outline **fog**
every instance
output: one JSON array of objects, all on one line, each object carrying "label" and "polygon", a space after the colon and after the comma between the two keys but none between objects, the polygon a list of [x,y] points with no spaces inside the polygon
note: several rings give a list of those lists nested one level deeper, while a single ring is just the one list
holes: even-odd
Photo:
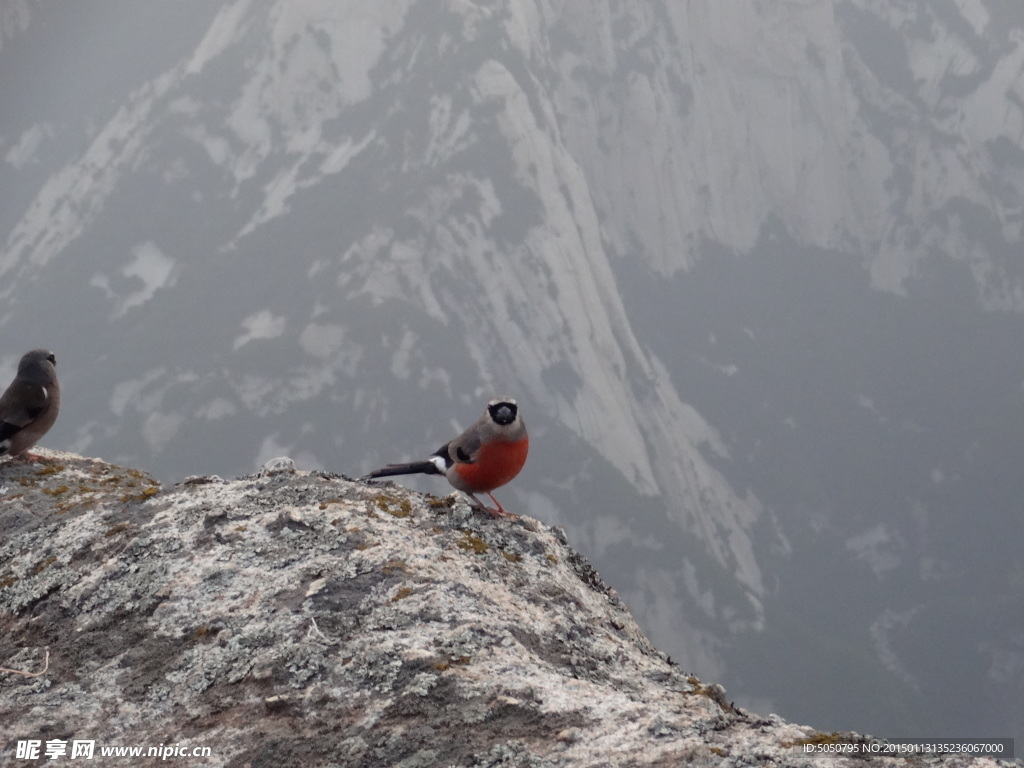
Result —
[{"label": "fog", "polygon": [[[276,455],[348,475],[427,454],[477,418],[492,395],[516,396],[532,437],[525,471],[498,495],[505,507],[566,528],[569,539],[617,589],[657,646],[702,679],[722,683],[738,705],[822,728],[896,736],[1024,736],[1024,524],[1019,460],[1024,446],[1024,265],[1020,256],[1024,210],[1024,5],[1002,2],[669,2],[431,3],[245,2],[53,3],[22,0],[0,4],[0,381],[6,385],[22,352],[42,345],[56,352],[63,393],[61,416],[42,444],[138,467],[171,484],[193,474],[242,475]],[[408,481],[435,494],[450,492],[441,479]]]}]

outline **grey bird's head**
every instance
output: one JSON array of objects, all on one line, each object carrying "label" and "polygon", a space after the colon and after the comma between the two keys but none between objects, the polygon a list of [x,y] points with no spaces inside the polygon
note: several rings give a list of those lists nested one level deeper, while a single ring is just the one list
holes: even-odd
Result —
[{"label": "grey bird's head", "polygon": [[507,397],[492,399],[486,407],[492,421],[497,424],[503,426],[513,423],[516,419],[518,412],[518,407],[515,400]]},{"label": "grey bird's head", "polygon": [[19,363],[17,377],[21,379],[52,385],[56,380],[55,366],[56,362],[54,354],[47,349],[35,349],[23,355]]}]

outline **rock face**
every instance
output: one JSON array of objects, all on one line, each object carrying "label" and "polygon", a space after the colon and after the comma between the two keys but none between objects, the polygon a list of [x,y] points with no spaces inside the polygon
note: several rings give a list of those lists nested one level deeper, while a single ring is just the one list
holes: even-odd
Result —
[{"label": "rock face", "polygon": [[96,747],[124,746],[210,748],[207,765],[470,766],[592,766],[810,762],[801,745],[839,738],[732,708],[721,689],[686,674],[649,643],[614,592],[567,543],[563,532],[526,518],[510,521],[481,516],[453,496],[440,499],[318,472],[297,472],[290,460],[275,460],[257,474],[229,481],[214,477],[192,478],[167,489],[137,471],[70,454],[47,453],[47,463],[11,462],[0,465],[0,665],[34,673],[49,665],[41,676],[0,673],[0,720],[5,738],[0,763],[13,762],[17,740],[95,740]]}]

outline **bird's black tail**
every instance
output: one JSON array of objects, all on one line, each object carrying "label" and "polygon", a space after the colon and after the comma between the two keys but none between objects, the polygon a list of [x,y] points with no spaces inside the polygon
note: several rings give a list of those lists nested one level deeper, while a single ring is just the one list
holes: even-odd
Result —
[{"label": "bird's black tail", "polygon": [[17,433],[21,431],[22,427],[10,423],[5,421],[0,421],[0,456],[5,455],[10,447],[11,440]]},{"label": "bird's black tail", "polygon": [[419,461],[405,464],[389,464],[382,468],[372,471],[362,479],[366,480],[398,475],[419,474],[442,474],[436,465],[430,461]]}]

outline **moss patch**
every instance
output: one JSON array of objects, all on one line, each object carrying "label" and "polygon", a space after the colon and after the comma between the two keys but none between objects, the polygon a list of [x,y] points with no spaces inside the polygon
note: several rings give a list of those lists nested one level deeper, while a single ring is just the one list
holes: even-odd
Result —
[{"label": "moss patch", "polygon": [[411,502],[406,498],[384,493],[380,493],[373,497],[372,501],[380,511],[397,518],[406,518],[411,517],[412,513]]},{"label": "moss patch", "polygon": [[847,741],[840,733],[836,732],[827,733],[819,732],[809,737],[795,740],[791,742],[786,742],[782,745],[787,747],[811,745],[819,745],[843,743]]},{"label": "moss patch", "polygon": [[465,531],[462,538],[456,541],[456,546],[467,551],[472,551],[478,554],[483,554],[487,552],[489,548],[487,544],[478,536],[469,531]]},{"label": "moss patch", "polygon": [[413,593],[413,589],[409,587],[401,587],[391,599],[392,602],[396,602],[405,598],[409,596]]},{"label": "moss patch", "polygon": [[436,513],[442,514],[448,511],[454,506],[455,500],[452,496],[441,498],[430,496],[427,501],[427,504],[430,509]]},{"label": "moss patch", "polygon": [[125,493],[120,500],[127,503],[139,501],[143,501],[152,497],[158,493],[158,487],[150,486],[136,493]]},{"label": "moss patch", "polygon": [[464,665],[469,664],[472,660],[470,656],[462,655],[458,657],[450,659],[440,659],[434,662],[430,665],[432,669],[442,672],[447,670],[454,665]]},{"label": "moss patch", "polygon": [[105,537],[111,537],[126,531],[130,530],[132,526],[129,523],[121,522],[110,527],[104,534]]},{"label": "moss patch", "polygon": [[38,574],[57,562],[57,556],[51,556],[36,564],[32,569],[32,574]]},{"label": "moss patch", "polygon": [[735,715],[736,710],[729,702],[725,701],[723,696],[724,690],[719,686],[706,686],[697,678],[691,675],[687,678],[687,682],[694,687],[692,694],[705,696],[720,706],[725,711]]}]

